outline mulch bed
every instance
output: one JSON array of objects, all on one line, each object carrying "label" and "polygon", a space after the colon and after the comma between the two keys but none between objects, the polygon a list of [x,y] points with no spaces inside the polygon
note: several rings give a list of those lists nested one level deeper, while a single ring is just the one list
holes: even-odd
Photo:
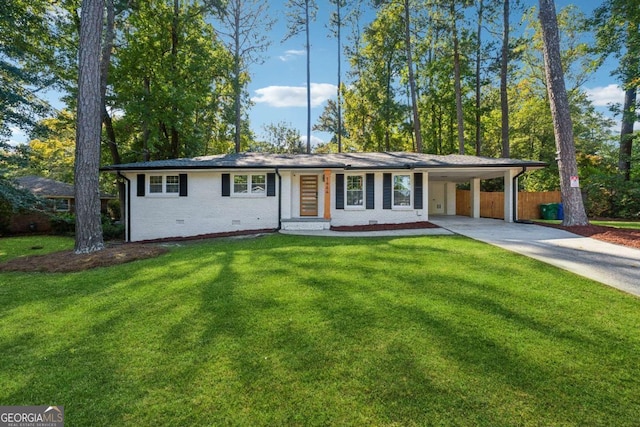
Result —
[{"label": "mulch bed", "polygon": [[39,272],[64,273],[80,271],[101,267],[105,267],[158,256],[167,252],[168,248],[157,245],[131,243],[108,246],[104,249],[90,254],[76,254],[72,251],[64,251],[43,255],[35,255],[16,258],[0,264],[0,272],[16,271],[25,272]]},{"label": "mulch bed", "polygon": [[594,225],[565,227],[559,224],[552,224],[535,222],[536,224],[554,228],[562,229],[575,234],[586,237],[590,237],[599,240],[630,247],[640,249],[640,230],[624,229],[605,226]]},{"label": "mulch bed", "polygon": [[332,226],[330,230],[337,231],[349,232],[368,231],[376,231],[395,230],[412,229],[435,228],[439,228],[438,226],[429,222],[425,221],[408,223],[394,224],[377,224],[353,226]]}]

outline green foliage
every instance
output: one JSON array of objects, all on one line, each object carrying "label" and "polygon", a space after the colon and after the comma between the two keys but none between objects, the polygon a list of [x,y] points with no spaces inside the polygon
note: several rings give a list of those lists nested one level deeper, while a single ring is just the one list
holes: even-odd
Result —
[{"label": "green foliage", "polygon": [[[75,234],[75,225],[76,219],[74,214],[68,213],[59,213],[51,216],[51,221],[52,231],[54,234],[67,236]],[[125,226],[118,222],[114,222],[108,215],[102,215],[101,221],[103,238],[106,240],[111,240],[116,239],[120,240],[124,238]]]},{"label": "green foliage", "polygon": [[51,216],[50,221],[53,233],[59,235],[72,235],[75,230],[75,215],[71,213],[58,213]]},{"label": "green foliage", "polygon": [[634,180],[626,181],[623,176],[615,175],[601,175],[591,177],[584,189],[585,193],[585,206],[589,215],[595,217],[634,219],[640,219],[640,180]]},{"label": "green foliage", "polygon": [[290,123],[282,122],[274,124],[269,124],[264,126],[265,136],[264,141],[255,143],[249,146],[251,151],[259,152],[282,153],[294,154],[307,152],[303,146],[300,133],[297,129],[293,128]]},{"label": "green foliage", "polygon": [[55,48],[58,44],[52,33],[53,29],[49,27],[50,15],[54,13],[54,6],[47,1],[39,0],[4,0],[0,11],[0,142],[12,133],[10,128],[15,126],[24,130],[30,130],[36,125],[37,117],[48,112],[48,104],[38,97],[37,92],[39,88],[51,84],[47,70],[51,64]]},{"label": "green foliage", "polygon": [[210,141],[231,141],[229,123],[232,123],[232,86],[229,78],[232,63],[230,54],[217,39],[212,25],[204,20],[200,6],[193,3],[180,3],[176,10],[171,1],[155,0],[150,2],[138,2],[128,18],[121,46],[116,53],[117,62],[112,72],[112,81],[115,94],[114,103],[124,110],[132,137],[133,149],[138,155],[138,160],[145,158],[155,159],[185,157],[205,154]]},{"label": "green foliage", "polygon": [[34,137],[29,143],[30,152],[29,173],[67,183],[73,183],[75,152],[75,116],[71,112],[63,110],[54,118],[43,119],[40,123],[41,130],[33,135]]},{"label": "green foliage", "polygon": [[115,222],[105,215],[102,215],[102,224],[103,236],[105,240],[124,240],[125,225],[119,222]]}]

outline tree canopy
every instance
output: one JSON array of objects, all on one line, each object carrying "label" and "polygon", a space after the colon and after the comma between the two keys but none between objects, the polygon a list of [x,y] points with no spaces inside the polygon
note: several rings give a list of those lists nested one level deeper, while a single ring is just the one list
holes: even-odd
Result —
[{"label": "tree canopy", "polygon": [[[253,133],[247,87],[253,75],[260,72],[261,55],[268,43],[277,43],[264,0],[209,1],[152,0],[141,2],[106,0],[101,40],[102,164],[223,153],[247,149],[298,152],[301,138],[311,147],[310,128],[330,133],[331,139],[314,147],[318,151],[421,151],[434,154],[473,153],[489,157],[508,156],[546,161],[550,168],[521,178],[525,188],[534,190],[557,189],[560,185],[553,123],[542,58],[543,42],[537,7],[523,7],[524,2],[511,0],[438,0],[332,1],[331,19],[323,25],[327,36],[339,37],[336,63],[321,66],[336,68],[336,97],[328,101],[318,123],[308,122],[307,140],[283,120],[263,127],[264,137]],[[0,153],[27,161],[4,169],[3,177],[36,172],[69,182],[73,176],[72,158],[77,110],[78,53],[80,30],[80,0],[6,0],[0,10],[0,116]],[[637,88],[640,82],[638,1],[606,0],[588,17],[572,4],[558,11],[559,46],[573,128],[577,167],[586,189],[616,200],[632,200],[612,190],[605,193],[601,188],[626,188],[615,176],[637,186],[639,150],[633,125],[637,118]],[[596,110],[583,86],[606,58],[616,63],[614,74],[628,97],[617,109],[623,132],[611,132],[612,122]],[[296,0],[280,7],[289,13],[289,35],[308,34],[307,24],[315,18],[316,5],[314,1]],[[28,131],[30,143],[22,147],[5,145],[14,129]],[[64,105],[61,111],[52,111],[43,95],[51,87],[58,91]],[[622,207],[612,201],[607,211],[635,212],[631,202]],[[315,47],[306,40],[305,47],[309,59]],[[307,86],[312,82],[307,68]]]}]

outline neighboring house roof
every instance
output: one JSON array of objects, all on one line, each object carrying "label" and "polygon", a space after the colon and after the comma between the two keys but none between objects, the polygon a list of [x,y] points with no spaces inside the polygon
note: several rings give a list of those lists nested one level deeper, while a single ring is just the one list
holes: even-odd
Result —
[{"label": "neighboring house roof", "polygon": [[[20,187],[28,190],[35,195],[44,198],[48,197],[57,198],[75,198],[75,193],[74,186],[70,184],[37,176],[26,176],[17,178],[15,180]],[[114,196],[106,193],[101,193],[99,198],[114,198]]]},{"label": "neighboring house roof", "polygon": [[525,167],[539,169],[547,166],[545,162],[504,158],[494,158],[459,155],[449,155],[445,156],[406,152],[372,152],[370,153],[308,154],[289,154],[243,153],[219,155],[200,157],[121,164],[108,166],[101,170],[108,171],[159,170],[208,169],[249,169],[272,168],[301,169],[332,168],[362,170],[371,169],[406,169],[429,168],[492,168]]}]

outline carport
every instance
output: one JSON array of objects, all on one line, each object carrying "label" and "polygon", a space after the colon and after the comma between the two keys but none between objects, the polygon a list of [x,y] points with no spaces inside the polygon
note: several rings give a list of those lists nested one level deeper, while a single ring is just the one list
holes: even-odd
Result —
[{"label": "carport", "polygon": [[456,204],[456,189],[458,184],[469,183],[471,197],[470,210],[470,218],[480,218],[480,185],[482,180],[502,178],[504,183],[504,221],[513,222],[517,220],[517,205],[518,177],[528,171],[541,169],[547,165],[539,162],[524,166],[520,164],[480,167],[445,167],[429,170],[429,215],[457,215],[458,211]]}]

